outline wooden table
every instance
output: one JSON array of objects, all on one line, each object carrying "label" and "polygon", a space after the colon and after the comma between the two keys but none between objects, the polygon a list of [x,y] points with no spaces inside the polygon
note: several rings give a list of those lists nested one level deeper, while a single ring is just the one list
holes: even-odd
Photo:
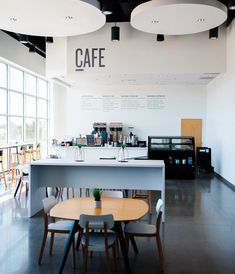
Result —
[{"label": "wooden table", "polygon": [[61,202],[51,209],[50,214],[53,217],[66,219],[75,220],[73,227],[68,237],[63,257],[60,266],[59,273],[62,273],[74,236],[79,226],[80,214],[97,215],[113,214],[115,224],[114,228],[117,234],[120,244],[122,254],[124,261],[125,266],[127,273],[131,273],[131,270],[123,232],[121,222],[138,220],[144,216],[148,211],[148,205],[142,200],[126,198],[121,199],[119,198],[102,198],[102,209],[94,209],[93,198],[80,198],[78,199],[72,199]]},{"label": "wooden table", "polygon": [[119,162],[116,160],[98,160],[79,162],[63,159],[46,159],[48,160],[43,160],[32,162],[30,166],[29,205],[29,216],[32,216],[42,209],[42,201],[45,197],[45,187],[63,187],[86,188],[122,189],[139,190],[159,190],[161,193],[161,198],[163,201],[163,222],[165,218],[164,210],[165,200],[165,168],[164,161],[160,160],[128,160],[128,162]]}]

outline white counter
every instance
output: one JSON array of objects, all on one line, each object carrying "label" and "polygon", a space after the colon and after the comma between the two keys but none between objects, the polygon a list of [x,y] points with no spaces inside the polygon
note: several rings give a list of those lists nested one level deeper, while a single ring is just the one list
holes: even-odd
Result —
[{"label": "white counter", "polygon": [[[121,147],[84,147],[85,156],[85,160],[89,160],[88,161],[97,159],[97,160],[101,157],[114,157],[118,158],[118,152],[120,148]],[[61,158],[71,160],[71,161],[75,159],[75,153],[76,147],[72,146],[70,147],[52,146],[48,149],[49,153],[47,154],[53,154],[57,155]],[[127,156],[130,158],[138,157],[143,156],[147,156],[147,151],[148,151],[147,147],[143,148],[139,147],[128,147],[127,150],[129,155]]]},{"label": "white counter", "polygon": [[[42,200],[45,196],[45,187],[64,187],[85,188],[89,188],[126,189],[155,190],[160,190],[163,203],[165,203],[165,168],[164,161],[160,160],[130,160],[127,162],[119,162],[116,160],[96,160],[80,162],[71,161],[67,159],[50,159],[33,162],[30,166],[30,170],[29,204],[29,216],[32,216],[38,212],[42,207]],[[163,210],[163,221],[165,217]]]}]

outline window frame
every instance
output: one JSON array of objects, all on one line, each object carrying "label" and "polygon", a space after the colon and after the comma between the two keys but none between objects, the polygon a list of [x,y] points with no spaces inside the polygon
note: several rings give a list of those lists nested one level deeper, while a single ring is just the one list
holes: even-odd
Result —
[{"label": "window frame", "polygon": [[[50,81],[42,77],[37,75],[32,72],[27,71],[14,65],[8,63],[0,59],[0,63],[6,66],[6,76],[7,81],[6,83],[6,87],[0,87],[0,88],[6,92],[6,114],[0,114],[1,116],[6,118],[6,144],[10,144],[10,119],[16,117],[22,118],[22,143],[28,142],[26,138],[26,123],[27,119],[35,119],[35,130],[34,135],[35,137],[33,141],[34,145],[40,143],[44,143],[48,146],[49,141],[50,127]],[[10,114],[11,92],[14,93],[22,94],[23,98],[23,110],[22,115],[18,115]],[[21,72],[23,76],[23,87],[22,91],[16,90],[10,88],[10,71],[12,68]],[[26,98],[29,97],[35,98],[35,117],[26,114]],[[26,82],[28,76],[35,77],[36,81],[36,95],[29,93],[29,90],[26,91]],[[46,133],[45,138],[41,139],[38,138],[39,124],[39,119],[45,119],[46,123]],[[39,99],[45,100],[47,104],[46,109],[47,112],[44,117],[38,117],[38,107]],[[39,96],[38,92],[39,86],[39,81],[46,81],[46,86],[47,98]],[[47,152],[47,146],[46,149]]]}]

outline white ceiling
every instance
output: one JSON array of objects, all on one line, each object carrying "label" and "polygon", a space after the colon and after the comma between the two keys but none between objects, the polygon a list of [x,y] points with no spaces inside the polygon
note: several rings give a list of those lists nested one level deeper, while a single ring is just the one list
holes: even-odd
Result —
[{"label": "white ceiling", "polygon": [[221,25],[227,18],[227,7],[220,2],[215,0],[153,0],[144,3],[136,7],[131,14],[131,25],[137,29],[145,32],[157,34],[176,35],[191,34],[205,31]]},{"label": "white ceiling", "polygon": [[106,21],[105,15],[99,10],[99,2],[96,0],[87,0],[89,3],[83,1],[73,0],[0,0],[0,29],[18,33],[39,36],[52,36],[56,37],[61,36],[70,36],[93,32],[102,27]]},{"label": "white ceiling", "polygon": [[178,74],[174,73],[154,74],[105,74],[85,73],[81,72],[81,73],[62,77],[59,79],[71,86],[84,86],[86,87],[91,86],[95,86],[118,85],[122,86],[123,85],[206,85],[220,74],[218,73],[182,73]]}]

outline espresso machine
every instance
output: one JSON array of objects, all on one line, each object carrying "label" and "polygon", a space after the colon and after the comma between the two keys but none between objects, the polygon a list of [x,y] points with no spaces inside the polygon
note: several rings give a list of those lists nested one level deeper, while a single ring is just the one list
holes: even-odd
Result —
[{"label": "espresso machine", "polygon": [[110,141],[114,143],[118,144],[123,142],[123,124],[118,122],[112,122],[112,124],[111,122],[109,126],[110,132]]},{"label": "espresso machine", "polygon": [[93,129],[92,133],[95,137],[95,145],[103,145],[103,147],[106,142],[107,144],[107,124],[104,122],[97,122],[93,123]]}]

